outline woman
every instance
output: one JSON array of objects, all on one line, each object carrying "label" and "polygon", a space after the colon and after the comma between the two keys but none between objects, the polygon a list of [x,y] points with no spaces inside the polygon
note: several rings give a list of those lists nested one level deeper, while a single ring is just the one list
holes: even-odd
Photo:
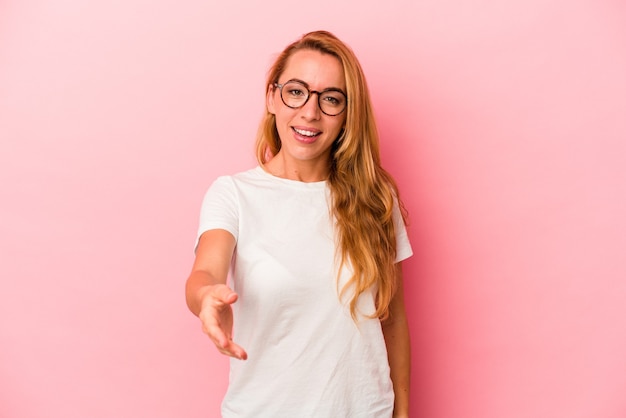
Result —
[{"label": "woman", "polygon": [[[267,111],[259,130],[257,148],[258,168],[217,179],[206,194],[202,208],[195,262],[185,288],[189,309],[202,320],[203,329],[221,353],[232,357],[229,387],[222,404],[223,417],[391,418],[408,416],[410,360],[409,337],[403,298],[401,262],[412,254],[394,181],[380,166],[378,137],[365,78],[354,53],[331,33],[320,31],[307,34],[284,50],[270,70],[266,90]],[[227,276],[232,265],[232,289],[227,286]]]}]

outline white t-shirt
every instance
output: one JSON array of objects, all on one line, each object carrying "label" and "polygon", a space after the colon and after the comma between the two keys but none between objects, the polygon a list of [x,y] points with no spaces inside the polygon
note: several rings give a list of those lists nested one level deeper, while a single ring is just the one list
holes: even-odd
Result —
[{"label": "white t-shirt", "polygon": [[[235,322],[233,339],[248,352],[247,361],[231,359],[229,386],[222,404],[222,418],[390,418],[393,410],[394,397],[385,345],[379,319],[362,318],[356,323],[352,320],[345,298],[343,304],[338,298],[334,233],[328,204],[329,194],[326,182],[305,183],[276,177],[258,167],[232,176],[220,177],[212,184],[203,201],[198,237],[207,230],[222,229],[230,232],[237,241],[232,267],[232,286],[240,297],[234,308]],[[412,253],[400,212],[396,207],[397,262],[408,258]],[[359,297],[359,310],[366,314],[374,312],[374,290]],[[348,269],[343,267],[342,282],[351,276]]]}]

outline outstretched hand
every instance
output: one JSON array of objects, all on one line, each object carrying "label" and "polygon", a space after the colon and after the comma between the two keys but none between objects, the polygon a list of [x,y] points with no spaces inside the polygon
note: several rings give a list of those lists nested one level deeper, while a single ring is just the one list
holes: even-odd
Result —
[{"label": "outstretched hand", "polygon": [[223,284],[210,285],[202,299],[201,311],[198,315],[202,323],[203,330],[211,339],[217,348],[222,354],[242,360],[247,360],[247,354],[243,348],[232,341],[233,317],[232,304],[236,302],[238,298],[237,294],[227,286]]}]

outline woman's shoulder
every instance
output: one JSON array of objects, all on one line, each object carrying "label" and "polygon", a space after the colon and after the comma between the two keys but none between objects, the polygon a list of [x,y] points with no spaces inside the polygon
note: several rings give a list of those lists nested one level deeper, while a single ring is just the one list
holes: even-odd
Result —
[{"label": "woman's shoulder", "polygon": [[214,182],[212,187],[226,188],[240,192],[253,193],[259,192],[266,193],[271,191],[275,193],[287,193],[292,194],[295,192],[312,193],[310,192],[325,193],[327,188],[326,182],[315,182],[309,183],[287,179],[275,176],[267,171],[260,165],[253,168],[233,174],[220,176]]},{"label": "woman's shoulder", "polygon": [[262,167],[258,166],[247,170],[234,173],[235,174],[222,175],[214,179],[213,183],[211,184],[210,189],[215,189],[230,193],[241,194],[241,193],[246,194],[270,190],[276,187],[270,175],[264,171]]},{"label": "woman's shoulder", "polygon": [[257,180],[263,178],[264,170],[260,166],[256,166],[256,167],[248,169],[244,171],[241,171],[230,176],[233,180],[238,181],[248,181]]},{"label": "woman's shoulder", "polygon": [[258,166],[253,168],[231,174],[224,174],[220,175],[213,180],[213,184],[228,185],[232,185],[236,183],[244,183],[252,181],[261,177],[259,170],[263,170]]}]

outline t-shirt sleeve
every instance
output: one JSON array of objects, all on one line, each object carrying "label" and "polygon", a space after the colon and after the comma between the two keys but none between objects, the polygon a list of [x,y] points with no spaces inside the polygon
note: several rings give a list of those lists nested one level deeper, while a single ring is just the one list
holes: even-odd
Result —
[{"label": "t-shirt sleeve", "polygon": [[228,231],[234,236],[235,240],[238,240],[239,218],[238,201],[233,181],[230,177],[224,176],[216,179],[206,192],[201,207],[199,226],[194,248],[196,248],[201,235],[208,230],[221,229]]},{"label": "t-shirt sleeve", "polygon": [[404,260],[408,258],[413,255],[412,247],[409,240],[407,231],[398,203],[396,202],[393,209],[393,215],[396,237],[396,263]]}]

